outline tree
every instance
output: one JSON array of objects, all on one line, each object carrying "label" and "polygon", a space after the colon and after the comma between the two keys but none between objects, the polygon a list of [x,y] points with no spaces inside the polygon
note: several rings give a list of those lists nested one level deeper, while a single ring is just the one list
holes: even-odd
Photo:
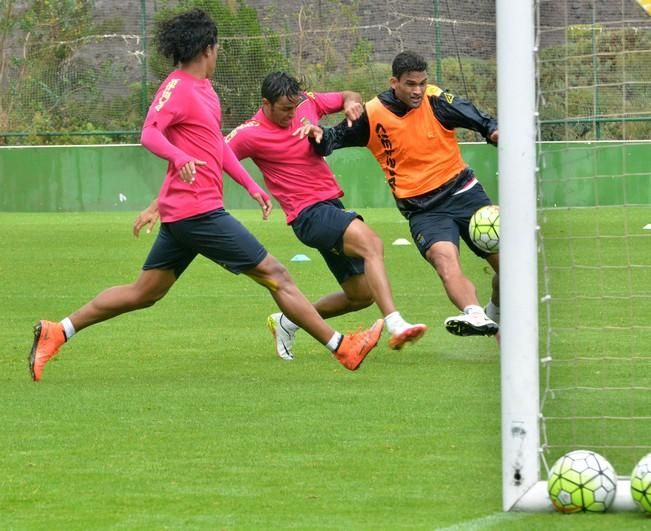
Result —
[{"label": "tree", "polygon": [[[217,23],[220,50],[215,78],[213,82],[222,102],[222,125],[225,130],[232,129],[251,116],[260,105],[260,84],[265,75],[274,70],[283,70],[288,68],[288,61],[281,52],[280,39],[276,34],[263,28],[258,20],[256,11],[240,0],[232,0],[226,3],[216,0],[186,0],[179,2],[175,8],[164,8],[156,14],[156,20],[161,20],[192,8],[199,8],[207,12]],[[167,60],[161,57],[157,52],[152,52],[151,68],[161,80],[167,75],[171,66]]]},{"label": "tree", "polygon": [[35,131],[42,128],[64,130],[71,122],[71,117],[67,110],[67,102],[74,88],[71,83],[62,73],[74,50],[68,43],[76,42],[87,34],[88,28],[92,27],[89,3],[81,0],[66,0],[58,2],[44,1],[35,1],[19,4],[11,0],[5,5],[0,25],[0,41],[3,51],[12,48],[19,51],[12,54],[3,53],[0,65],[0,129],[6,131]]}]

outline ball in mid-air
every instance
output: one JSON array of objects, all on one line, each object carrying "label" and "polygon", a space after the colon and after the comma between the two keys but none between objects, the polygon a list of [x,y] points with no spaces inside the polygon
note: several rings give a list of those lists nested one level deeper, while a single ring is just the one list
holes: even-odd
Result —
[{"label": "ball in mid-air", "polygon": [[631,477],[631,495],[635,502],[647,513],[651,513],[651,453],[649,453],[638,462],[633,471]]},{"label": "ball in mid-air", "polygon": [[488,253],[497,253],[499,249],[500,213],[499,206],[495,205],[489,205],[481,208],[476,211],[471,218],[469,224],[469,234],[471,239],[477,248]]},{"label": "ball in mid-air", "polygon": [[602,456],[595,452],[587,450],[575,450],[564,455],[554,463],[550,471],[547,485],[550,498],[555,509],[561,512],[569,513],[582,511],[587,512],[604,512],[611,506],[616,494],[617,480],[616,474],[611,464]]}]

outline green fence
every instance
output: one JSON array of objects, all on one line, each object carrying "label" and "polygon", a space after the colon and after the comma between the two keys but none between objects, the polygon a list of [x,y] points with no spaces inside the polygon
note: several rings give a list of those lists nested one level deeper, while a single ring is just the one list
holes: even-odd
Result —
[{"label": "green fence", "polygon": [[[113,145],[107,146],[0,147],[0,211],[101,211],[138,210],[146,206],[157,193],[167,164],[137,145]],[[651,204],[651,142],[594,142],[590,143],[543,143],[540,160],[542,180],[539,189],[543,206],[579,206],[637,204]],[[344,203],[351,207],[386,207],[394,204],[379,167],[365,148],[352,148],[335,152],[328,160],[346,194]],[[463,144],[462,150],[465,160],[473,168],[492,198],[497,202],[497,149],[483,144]],[[240,188],[226,177],[225,182],[225,203],[229,209],[258,207]],[[261,175],[249,160],[244,164],[258,180]]]}]

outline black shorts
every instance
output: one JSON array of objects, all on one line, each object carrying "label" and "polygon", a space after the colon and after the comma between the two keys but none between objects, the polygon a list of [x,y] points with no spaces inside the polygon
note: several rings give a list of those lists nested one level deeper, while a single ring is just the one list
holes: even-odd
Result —
[{"label": "black shorts", "polygon": [[362,258],[345,256],[343,252],[343,234],[352,221],[356,219],[364,219],[354,211],[346,211],[342,202],[337,199],[319,202],[303,210],[291,224],[293,230],[299,240],[304,244],[318,250],[325,260],[328,267],[340,284],[352,276],[364,273],[364,262]]},{"label": "black shorts", "polygon": [[426,258],[426,253],[433,244],[440,241],[449,241],[459,247],[461,237],[475,254],[482,258],[486,258],[489,254],[475,247],[470,238],[468,231],[469,221],[473,214],[481,207],[492,204],[482,185],[478,181],[468,189],[463,190],[463,183],[459,186],[454,187],[441,196],[437,197],[435,203],[409,212],[408,218],[412,237],[423,257]]},{"label": "black shorts", "polygon": [[177,279],[199,253],[236,275],[254,268],[266,257],[267,251],[258,241],[241,223],[222,208],[213,211],[170,223],[161,223],[159,233],[143,266],[143,270],[158,269],[173,269]]}]

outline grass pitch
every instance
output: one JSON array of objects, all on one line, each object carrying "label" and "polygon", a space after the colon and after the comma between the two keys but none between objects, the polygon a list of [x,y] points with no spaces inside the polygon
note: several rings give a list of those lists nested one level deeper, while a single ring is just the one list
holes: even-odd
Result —
[{"label": "grass pitch", "polygon": [[[498,346],[491,338],[456,338],[446,333],[441,322],[455,312],[433,270],[422,260],[414,246],[391,246],[395,238],[409,238],[408,226],[394,209],[359,210],[385,241],[387,267],[398,307],[409,321],[427,323],[431,328],[421,342],[397,353],[388,349],[386,335],[359,371],[350,374],[324,348],[301,331],[295,347],[296,361],[287,363],[277,359],[264,320],[276,307],[266,291],[244,276],[236,277],[199,257],[160,303],[149,309],[125,315],[80,332],[47,367],[39,385],[29,379],[26,358],[32,341],[31,326],[39,317],[59,321],[104,288],[134,280],[153,242],[154,234],[135,239],[129,234],[134,214],[0,214],[2,328],[0,332],[0,449],[0,529],[383,529],[639,529],[646,521],[638,514],[574,515],[501,513],[499,370]],[[262,222],[257,211],[239,211],[234,213],[289,269],[300,288],[313,300],[338,287],[317,253],[301,245],[276,211],[271,222]],[[475,281],[483,302],[489,297],[490,272],[464,248],[462,253],[467,274]],[[375,307],[331,320],[341,332],[371,324],[379,315]],[[311,262],[290,262],[292,255],[306,253]]]}]

